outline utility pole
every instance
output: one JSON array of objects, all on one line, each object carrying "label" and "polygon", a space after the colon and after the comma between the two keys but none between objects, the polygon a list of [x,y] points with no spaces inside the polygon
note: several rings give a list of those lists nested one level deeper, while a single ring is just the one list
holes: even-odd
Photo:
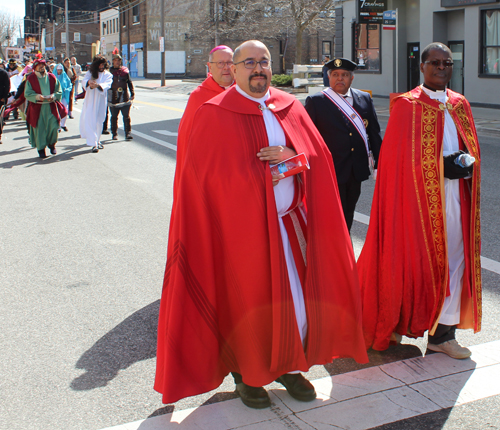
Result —
[{"label": "utility pole", "polygon": [[214,4],[215,12],[215,46],[219,46],[219,31],[218,33],[219,25],[219,5],[218,0],[215,0]]},{"label": "utility pole", "polygon": [[39,50],[41,53],[41,37],[42,33],[41,24],[41,15],[39,18],[38,28],[39,34]]},{"label": "utility pole", "polygon": [[163,49],[161,52],[161,87],[165,87],[165,47],[164,49],[165,43],[165,19],[164,12],[165,14],[164,5],[164,0],[161,0],[161,36],[163,39]]},{"label": "utility pole", "polygon": [[70,55],[69,42],[69,31],[68,12],[68,0],[65,0],[65,18],[66,30],[65,28],[66,36],[66,57],[68,57],[68,59]]}]

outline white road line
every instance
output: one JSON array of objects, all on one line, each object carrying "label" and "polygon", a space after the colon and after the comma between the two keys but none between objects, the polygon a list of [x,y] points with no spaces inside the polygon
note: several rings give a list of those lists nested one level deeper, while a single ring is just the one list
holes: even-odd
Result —
[{"label": "white road line", "polygon": [[171,132],[166,130],[152,130],[152,132],[157,133],[163,135],[177,137],[178,135],[179,134],[175,132]]},{"label": "white road line", "polygon": [[481,267],[487,270],[491,271],[495,273],[500,274],[500,263],[496,261],[487,258],[483,256],[481,256]]},{"label": "white road line", "polygon": [[174,145],[156,138],[135,130],[132,130],[132,134],[160,145],[166,147],[175,151],[177,151],[177,149],[176,145]]},{"label": "white road line", "polygon": [[[481,267],[484,269],[488,270],[497,274],[500,274],[500,263],[494,260],[489,259],[483,256],[481,256]],[[355,220],[366,225],[370,224],[369,223],[370,217],[366,215],[356,212],[355,212],[354,216],[354,220]]]}]

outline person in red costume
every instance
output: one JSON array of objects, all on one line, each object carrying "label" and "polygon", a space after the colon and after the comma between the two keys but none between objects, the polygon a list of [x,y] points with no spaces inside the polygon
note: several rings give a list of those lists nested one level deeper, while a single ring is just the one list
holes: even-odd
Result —
[{"label": "person in red costume", "polygon": [[233,63],[233,51],[230,47],[223,45],[219,45],[211,50],[209,54],[209,60],[207,64],[209,72],[208,77],[191,93],[183,115],[180,122],[178,130],[176,165],[176,171],[174,183],[177,183],[182,167],[186,145],[193,123],[194,114],[202,104],[231,87],[234,79],[231,67]]},{"label": "person in red costume", "polygon": [[[358,261],[358,267],[363,299],[363,323],[366,346],[378,350],[385,350],[391,341],[400,341],[401,335],[420,337],[429,332],[427,348],[461,360],[471,355],[470,350],[459,345],[455,338],[455,328],[471,328],[477,333],[481,328],[480,195],[480,150],[470,106],[465,97],[446,88],[453,71],[452,54],[448,47],[440,43],[432,43],[423,50],[420,68],[424,78],[424,84],[394,99],[391,104],[391,113],[380,153],[377,178],[366,241]],[[471,166],[465,167],[456,164],[457,158],[465,152],[476,159]]]},{"label": "person in red costume", "polygon": [[[157,368],[154,388],[161,393],[163,402],[168,403],[215,389],[231,371],[235,380],[236,391],[245,405],[254,408],[270,407],[271,401],[263,386],[277,380],[297,400],[310,401],[316,398],[315,388],[300,373],[317,364],[330,363],[334,357],[352,357],[359,362],[368,362],[362,335],[360,294],[353,251],[339,198],[332,159],[324,142],[301,103],[292,96],[269,86],[271,82],[271,56],[265,45],[258,41],[246,41],[235,50],[232,68],[237,85],[205,103],[195,113],[178,188],[176,213],[170,231],[158,329]],[[302,152],[307,158],[311,168],[293,177],[272,176],[270,166]]]}]

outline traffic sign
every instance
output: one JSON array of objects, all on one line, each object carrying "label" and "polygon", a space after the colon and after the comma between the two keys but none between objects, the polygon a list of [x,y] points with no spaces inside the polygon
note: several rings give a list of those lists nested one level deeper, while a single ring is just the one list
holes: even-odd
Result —
[{"label": "traffic sign", "polygon": [[383,12],[383,21],[382,28],[385,30],[396,30],[396,10],[389,10]]}]

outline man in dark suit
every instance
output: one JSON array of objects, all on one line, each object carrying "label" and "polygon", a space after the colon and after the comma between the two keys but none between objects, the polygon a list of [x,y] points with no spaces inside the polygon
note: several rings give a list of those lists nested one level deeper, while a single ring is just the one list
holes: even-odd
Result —
[{"label": "man in dark suit", "polygon": [[342,58],[335,58],[327,63],[330,88],[306,98],[305,108],[322,136],[332,155],[335,168],[341,201],[347,226],[350,232],[354,216],[355,207],[361,192],[361,182],[369,178],[370,172],[368,152],[372,150],[375,163],[378,157],[382,140],[380,133],[380,128],[371,98],[368,93],[351,88],[351,84],[354,78],[355,62]]}]

